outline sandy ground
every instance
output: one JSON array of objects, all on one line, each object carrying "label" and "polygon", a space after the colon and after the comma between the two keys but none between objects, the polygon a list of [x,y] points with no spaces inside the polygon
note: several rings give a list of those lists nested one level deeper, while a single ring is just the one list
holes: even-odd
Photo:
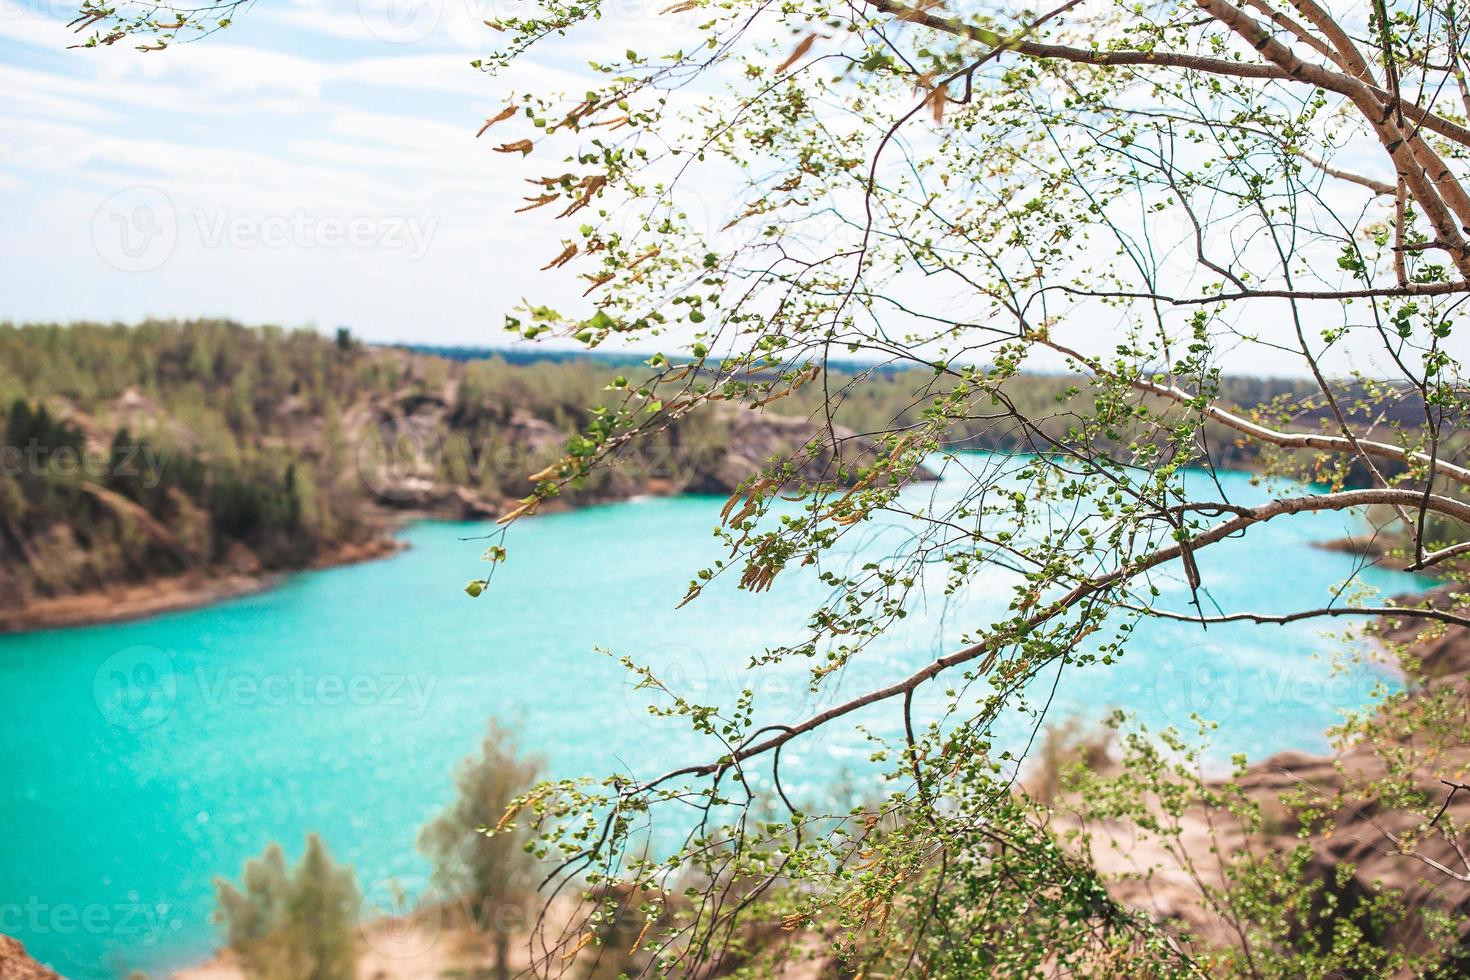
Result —
[{"label": "sandy ground", "polygon": [[[360,927],[358,977],[362,980],[440,980],[446,976],[470,980],[489,979],[495,959],[493,934],[468,925],[462,911],[451,905],[431,909],[416,916],[375,919]],[[232,952],[223,950],[208,961],[171,974],[174,980],[245,980]],[[526,932],[515,933],[509,946],[509,965],[513,974],[531,967],[531,949]],[[553,921],[564,923],[571,906],[559,902],[548,912],[547,937],[556,934]],[[559,964],[571,945],[542,953]],[[597,951],[591,946],[579,955],[589,957]]]},{"label": "sandy ground", "polygon": [[[494,954],[472,934],[465,932],[442,933],[431,943],[398,942],[386,937],[392,930],[387,926],[374,926],[375,934],[366,934],[361,945],[357,976],[363,980],[437,980],[448,975],[470,978],[479,975],[477,968],[483,968],[488,978]],[[231,952],[223,951],[207,962],[172,974],[173,980],[244,980],[244,975]],[[522,969],[526,966],[526,956],[513,957],[512,963]]]}]

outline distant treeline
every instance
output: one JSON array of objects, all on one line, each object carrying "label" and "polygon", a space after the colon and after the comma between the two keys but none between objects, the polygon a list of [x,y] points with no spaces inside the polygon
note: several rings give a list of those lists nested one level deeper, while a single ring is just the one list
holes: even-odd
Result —
[{"label": "distant treeline", "polygon": [[[500,347],[449,345],[385,344],[384,346],[461,362],[497,359],[513,365],[528,365],[540,363],[591,363],[610,370],[623,370],[645,366],[651,352],[619,352],[596,350],[543,348],[539,345]],[[854,359],[829,359],[827,369],[836,373],[854,375],[859,373],[888,374],[905,373],[909,368],[895,364],[871,363]],[[669,355],[673,363],[680,363],[680,357]]]},{"label": "distant treeline", "polygon": [[407,351],[411,353],[442,358],[458,362],[480,361],[497,359],[511,365],[521,366],[545,363],[593,363],[610,370],[619,370],[638,367],[644,364],[650,355],[645,353],[588,351],[579,349],[568,350],[530,346],[490,347],[453,345],[382,344],[377,346]]}]

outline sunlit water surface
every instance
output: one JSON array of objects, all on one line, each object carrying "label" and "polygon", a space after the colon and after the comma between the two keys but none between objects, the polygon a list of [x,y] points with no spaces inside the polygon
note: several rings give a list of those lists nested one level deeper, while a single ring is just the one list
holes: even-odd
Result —
[{"label": "sunlit water surface", "polygon": [[[485,596],[471,601],[461,587],[477,570],[483,525],[423,521],[402,532],[411,548],[392,559],[298,575],[266,592],[205,608],[126,623],[0,638],[0,927],[68,977],[117,977],[139,967],[157,975],[208,956],[218,939],[210,920],[216,875],[237,878],[245,860],[277,840],[296,856],[307,831],[320,831],[335,857],[354,866],[362,890],[382,895],[387,879],[419,880],[428,868],[413,848],[418,829],[450,797],[453,764],[476,747],[488,717],[508,722],[556,775],[655,773],[714,749],[689,733],[686,723],[649,717],[646,696],[601,648],[657,664],[673,688],[707,700],[752,682],[741,667],[774,638],[792,638],[822,590],[811,576],[786,575],[770,593],[754,597],[722,586],[675,612],[693,571],[719,554],[711,534],[722,500],[690,497],[643,500],[540,517],[515,527],[508,561]],[[1097,717],[1115,705],[1135,712],[1148,726],[1186,725],[1197,709],[1221,722],[1214,750],[1263,756],[1286,748],[1321,750],[1340,709],[1365,704],[1382,670],[1365,664],[1338,675],[1317,655],[1334,646],[1314,623],[1264,627],[1150,622],[1139,627],[1121,664],[1063,675],[1049,717]],[[1199,556],[1210,597],[1224,610],[1282,611],[1328,601],[1330,588],[1354,573],[1356,559],[1310,545],[1353,531],[1351,516],[1318,514],[1270,522]],[[797,719],[835,698],[897,679],[943,650],[1010,600],[1006,580],[994,575],[946,604],[937,590],[818,701],[801,684],[805,664],[779,670],[756,686],[773,717]],[[787,791],[812,797],[824,781],[867,773],[868,742],[844,725],[793,747],[782,760]],[[1368,568],[1359,581],[1389,594],[1425,587],[1424,579]],[[1243,474],[1226,474],[1225,488],[1237,503],[1265,497]],[[877,732],[894,731],[896,712],[880,707],[862,717]],[[877,555],[897,542],[881,535],[865,547]],[[1020,718],[1002,739],[1025,736]],[[1180,608],[1183,586],[1164,597]]]}]

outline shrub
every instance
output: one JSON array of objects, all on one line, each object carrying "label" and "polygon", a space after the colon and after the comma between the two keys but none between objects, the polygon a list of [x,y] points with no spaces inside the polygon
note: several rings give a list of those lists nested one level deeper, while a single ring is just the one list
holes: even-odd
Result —
[{"label": "shrub", "polygon": [[355,914],[359,899],[353,870],[335,865],[318,835],[310,834],[302,860],[288,872],[279,844],[269,844],[261,858],[246,862],[241,889],[224,880],[217,880],[218,900],[217,921],[223,925],[228,947],[235,953],[246,976],[260,980],[355,980],[357,960]]}]

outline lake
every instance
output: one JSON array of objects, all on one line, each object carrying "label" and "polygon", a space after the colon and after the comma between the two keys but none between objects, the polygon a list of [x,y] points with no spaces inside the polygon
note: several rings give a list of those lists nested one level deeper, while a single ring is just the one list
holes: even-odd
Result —
[{"label": "lake", "polygon": [[[557,776],[623,771],[646,777],[711,750],[676,722],[648,716],[647,696],[601,648],[655,664],[679,691],[710,698],[751,683],[742,666],[772,641],[791,637],[823,590],[811,576],[784,575],[769,594],[754,596],[718,587],[676,613],[693,572],[720,553],[712,535],[723,499],[686,497],[647,499],[538,517],[513,528],[509,560],[479,600],[463,594],[465,580],[481,572],[484,525],[425,521],[402,531],[411,548],[387,560],[296,575],[267,591],[205,608],[124,623],[0,638],[0,928],[69,978],[111,977],[139,968],[155,975],[207,957],[218,942],[211,920],[216,875],[238,879],[243,863],[275,839],[295,858],[308,831],[319,831],[336,859],[354,865],[361,890],[381,894],[388,880],[421,881],[428,867],[413,849],[418,829],[451,797],[455,761],[476,749],[489,717],[511,725]],[[1114,705],[1134,711],[1150,726],[1185,725],[1196,708],[1221,722],[1214,750],[1261,756],[1287,748],[1321,750],[1340,709],[1365,704],[1381,671],[1366,665],[1338,675],[1316,655],[1334,647],[1320,624],[1199,626],[1158,620],[1140,625],[1121,664],[1065,674],[1051,716],[1098,716]],[[1199,555],[1203,579],[1222,608],[1279,611],[1327,601],[1329,588],[1354,572],[1356,558],[1311,546],[1356,530],[1351,515],[1314,514],[1273,521]],[[921,606],[818,700],[804,690],[802,665],[777,668],[756,686],[773,714],[796,720],[837,698],[908,674],[1008,600],[1005,579],[992,575],[946,605]],[[836,774],[864,774],[869,743],[845,726],[790,746],[782,761],[792,792],[811,796]],[[1427,587],[1427,579],[1370,568],[1359,579],[1389,594]],[[1249,504],[1266,496],[1242,474],[1222,475],[1232,500]],[[880,731],[892,731],[897,713],[879,707],[861,717]],[[860,549],[884,551],[881,532]],[[1183,584],[1165,600],[1182,603]]]}]

